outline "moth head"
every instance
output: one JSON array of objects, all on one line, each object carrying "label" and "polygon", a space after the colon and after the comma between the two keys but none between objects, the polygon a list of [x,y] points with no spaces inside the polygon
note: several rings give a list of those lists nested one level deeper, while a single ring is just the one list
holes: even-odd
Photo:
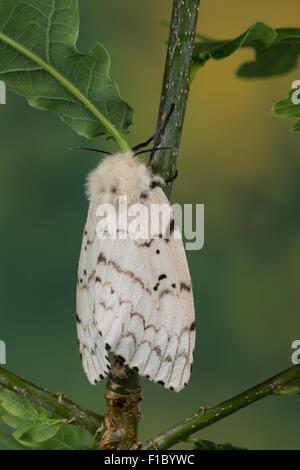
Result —
[{"label": "moth head", "polygon": [[125,153],[118,153],[108,157],[101,161],[97,168],[90,173],[87,182],[87,194],[89,199],[95,202],[115,202],[121,196],[127,196],[129,200],[133,200],[143,191],[149,188],[151,180],[151,171],[137,158],[133,158],[134,154],[130,151]]}]

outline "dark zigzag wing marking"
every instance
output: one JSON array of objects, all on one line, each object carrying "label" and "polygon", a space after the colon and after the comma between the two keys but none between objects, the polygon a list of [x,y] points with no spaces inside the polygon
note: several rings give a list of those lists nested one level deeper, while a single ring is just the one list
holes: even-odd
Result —
[{"label": "dark zigzag wing marking", "polygon": [[142,288],[150,295],[152,294],[151,290],[145,286],[144,282],[141,278],[136,276],[132,271],[128,270],[124,270],[119,264],[109,258],[108,262],[103,252],[100,252],[98,259],[98,264],[102,263],[105,265],[110,265],[114,267],[118,273],[127,276],[136,282],[139,283]]},{"label": "dark zigzag wing marking", "polygon": [[[138,345],[148,343],[150,347],[151,352],[156,352],[158,357],[162,360],[162,351],[147,340],[139,342],[138,341],[134,332],[133,331],[129,331],[125,329],[124,335],[123,330],[120,338],[117,344],[114,349],[117,350],[118,345],[121,339],[125,337],[132,337],[135,345],[135,352]],[[128,303],[131,308],[130,317],[137,316],[142,320],[143,326],[144,329],[153,328],[156,333],[158,332],[158,329],[155,325],[151,324],[146,325],[144,317],[138,312],[134,311],[134,304],[129,300],[124,300],[120,296],[118,300],[120,305],[123,303]],[[112,307],[105,305],[103,301],[99,302],[107,313],[110,309],[112,312]],[[129,357],[127,361],[125,358],[125,363],[130,365],[130,358]],[[163,360],[170,362],[170,357],[167,357]],[[181,333],[176,334],[179,338],[183,332],[179,332]],[[168,337],[168,341],[170,341],[170,337]],[[185,327],[183,331],[187,330]],[[183,354],[180,355],[183,356]]]},{"label": "dark zigzag wing marking", "polygon": [[[119,298],[119,305],[121,305],[125,303],[128,303],[131,307],[131,311],[129,314],[131,318],[135,316],[139,317],[142,321],[144,330],[151,328],[157,333],[160,330],[153,324],[147,324],[146,326],[145,320],[142,314],[138,312],[134,311],[134,304],[129,300],[125,300],[121,298]],[[99,304],[100,305],[104,308],[105,312],[113,311],[113,307],[106,305],[104,301],[100,299]],[[135,336],[134,332],[128,332],[123,335],[121,335],[120,340],[122,337],[126,337],[129,335],[133,337],[135,344],[139,344],[136,337]],[[175,333],[173,334],[179,338],[180,338],[183,333],[189,330],[188,329],[187,327],[183,327],[185,328],[179,333]],[[111,284],[107,282],[103,285],[109,285]],[[168,336],[168,340],[170,340],[172,336]]]},{"label": "dark zigzag wing marking", "polygon": [[[117,351],[118,346],[123,337],[132,337],[135,346],[135,350],[131,357],[133,356],[136,351],[138,345],[142,345],[143,344],[148,343],[150,347],[150,353],[156,352],[160,360],[169,362],[171,357],[162,358],[162,351],[160,350],[148,341],[140,341],[139,343],[134,332],[126,330],[123,324],[122,332],[119,339],[117,345],[113,348]],[[128,303],[130,306],[130,317],[135,316],[139,316],[142,321],[144,330],[149,328],[153,328],[156,333],[160,330],[154,325],[150,323],[146,325],[145,320],[142,314],[138,312],[134,311],[134,306],[133,302],[129,300],[125,300],[120,297],[118,298],[119,306],[123,303]],[[185,326],[182,331],[175,334],[180,340],[180,336],[189,329]],[[112,308],[104,305],[102,300],[101,303],[105,310],[112,310]],[[188,356],[182,353],[178,355],[178,358],[185,356],[188,360]],[[130,356],[127,361],[125,358],[125,363],[131,365]],[[112,266],[115,266],[115,263],[111,263]],[[170,337],[168,337],[168,341],[170,341]],[[110,283],[106,282],[107,286]],[[103,256],[100,257],[103,259]],[[166,292],[163,294],[166,295]],[[117,306],[114,307],[117,308]]]},{"label": "dark zigzag wing marking", "polygon": [[[159,334],[163,326],[160,316],[166,311],[166,299],[174,297],[173,290],[178,295],[191,296],[191,289],[188,269],[182,271],[176,259],[179,253],[182,263],[182,252],[183,254],[183,264],[186,264],[184,251],[182,246],[177,250],[173,242],[155,239],[141,242],[133,241],[126,241],[126,247],[121,248],[121,240],[115,241],[114,246],[112,244],[108,253],[104,243],[98,242],[99,254],[97,267],[104,275],[97,270],[97,274],[103,283],[111,282],[115,290],[115,284],[121,281],[127,286],[126,295],[123,299],[135,300],[134,307],[130,306],[126,312],[126,318],[132,320],[132,313],[138,313],[141,320],[137,340],[135,332],[128,322],[120,317],[111,318],[110,331],[119,322],[116,341],[114,349],[118,352],[117,346],[126,338],[133,343],[131,347],[131,353],[127,352],[127,364],[134,366],[134,356],[139,346],[149,344],[149,353],[144,362],[145,367],[152,352],[156,354],[158,350],[155,339]],[[166,343],[160,354],[161,360],[156,374],[151,379],[155,378],[164,362],[169,362],[171,355],[173,359],[173,366],[165,380],[166,387],[172,380],[172,374],[183,357],[187,356],[184,366],[181,365],[182,371],[181,378],[186,375],[185,371],[192,361],[191,354],[194,344],[193,333],[188,333],[188,345],[184,346],[187,340],[180,341],[181,336],[187,331],[194,320],[194,313],[191,308],[187,318],[186,301],[181,299],[179,303],[176,297],[179,310],[174,306],[175,311],[168,312],[172,318],[176,327],[175,336],[179,338],[176,349],[170,354],[168,347],[170,335],[167,336]],[[168,259],[173,267],[171,272],[179,273],[173,280],[169,275],[167,288],[164,280],[158,281],[158,278],[164,270],[157,268],[157,280],[160,284],[155,292],[153,288],[154,284],[147,275],[147,270],[153,271],[153,266],[147,264],[152,258],[149,254],[149,249],[158,256],[161,252],[166,253],[165,246],[168,246],[167,252],[168,258],[164,255],[164,260]],[[146,291],[151,298],[152,308],[136,308],[138,301],[143,307],[143,300]],[[97,298],[103,300],[102,295],[107,296],[109,291],[105,292],[103,286],[98,285]],[[112,300],[109,294],[109,303],[115,311],[119,310],[117,299]],[[105,307],[101,314],[99,310],[100,319],[98,324],[105,320]],[[175,388],[180,389],[183,384],[176,379]],[[174,337],[174,330],[169,321],[169,327]],[[151,192],[154,194],[161,190],[157,188]],[[147,336],[148,331],[152,330],[153,334]],[[154,202],[161,202],[161,195],[158,195],[159,200]],[[135,264],[129,262],[131,257]],[[180,279],[180,271],[184,272]],[[118,296],[122,293],[118,288]],[[190,304],[192,308],[192,298]]]}]

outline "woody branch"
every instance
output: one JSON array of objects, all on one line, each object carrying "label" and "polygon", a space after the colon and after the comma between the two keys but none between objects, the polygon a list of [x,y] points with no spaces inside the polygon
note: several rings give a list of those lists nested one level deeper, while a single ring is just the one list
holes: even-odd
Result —
[{"label": "woody branch", "polygon": [[158,436],[152,439],[142,447],[142,450],[159,449],[168,449],[177,443],[188,439],[192,434],[213,424],[238,411],[243,408],[252,404],[268,396],[276,395],[281,396],[286,396],[300,392],[300,364],[282,372],[274,376],[262,383],[212,408],[204,407],[200,408],[194,415]]},{"label": "woody branch", "polygon": [[[161,150],[158,156],[154,153],[150,157],[149,165],[153,167],[153,171],[166,178],[170,178],[175,172],[189,90],[194,40],[200,0],[174,0],[173,5],[167,53],[155,139],[154,140],[154,148],[159,140],[162,147],[171,147],[171,149]],[[109,377],[105,396],[107,401],[108,411],[106,418],[107,431],[100,442],[100,448],[128,448],[137,445],[139,415],[138,404],[141,398],[141,388],[139,376],[135,371],[130,371],[126,366],[121,364],[117,360]],[[167,115],[175,104],[175,108],[163,135],[161,137],[161,130]],[[166,190],[167,194],[170,199],[173,182],[170,182]]]}]

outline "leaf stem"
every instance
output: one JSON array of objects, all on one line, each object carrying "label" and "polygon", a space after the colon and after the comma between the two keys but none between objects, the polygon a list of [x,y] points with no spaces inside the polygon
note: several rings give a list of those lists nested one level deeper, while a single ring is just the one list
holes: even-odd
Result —
[{"label": "leaf stem", "polygon": [[[160,105],[155,138],[156,141],[161,140],[160,145],[166,147],[171,147],[171,149],[158,152],[157,155],[152,155],[149,162],[149,166],[153,166],[154,172],[159,174],[165,178],[171,178],[175,173],[186,107],[190,85],[190,77],[194,46],[194,40],[198,15],[200,0],[174,0],[171,19],[171,23],[162,89]],[[165,119],[169,112],[172,104],[175,104],[175,109],[168,125],[162,139],[159,139],[161,129]],[[172,183],[170,183],[166,189],[166,194],[170,198],[172,190]]]},{"label": "leaf stem", "polygon": [[46,62],[31,51],[3,33],[0,33],[0,40],[1,40],[21,53],[40,66],[40,67],[48,72],[75,96],[81,102],[86,106],[89,110],[106,128],[119,145],[121,150],[125,152],[131,150],[129,145],[116,128],[112,124],[90,100],[68,79],[54,67],[49,63]]},{"label": "leaf stem", "polygon": [[105,431],[104,418],[90,410],[83,408],[63,394],[58,393],[54,394],[16,375],[2,367],[0,367],[0,387],[2,386],[7,389],[57,414],[61,417],[68,420],[72,420],[72,424],[76,425],[86,431],[88,431],[94,436],[97,432],[97,436]]},{"label": "leaf stem", "polygon": [[188,418],[174,427],[161,434],[161,435],[150,440],[142,447],[142,450],[159,449],[168,449],[177,443],[185,440],[192,434],[217,422],[247,406],[270,395],[274,395],[280,390],[284,389],[284,386],[289,385],[296,381],[300,378],[300,365],[288,369],[274,376],[262,383],[212,408],[205,407],[201,408],[192,416]]}]

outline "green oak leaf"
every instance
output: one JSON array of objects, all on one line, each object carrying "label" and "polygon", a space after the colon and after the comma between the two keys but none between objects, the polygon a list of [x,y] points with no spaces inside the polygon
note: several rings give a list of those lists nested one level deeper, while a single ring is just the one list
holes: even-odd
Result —
[{"label": "green oak leaf", "polygon": [[9,413],[4,410],[1,414],[1,420],[9,426],[16,429],[28,427],[32,425],[32,421],[20,418]]},{"label": "green oak leaf", "polygon": [[55,436],[58,433],[59,429],[59,425],[57,424],[53,424],[41,423],[32,427],[22,435],[22,442],[26,441],[34,443],[40,443],[48,440]]},{"label": "green oak leaf", "polygon": [[40,444],[40,449],[45,450],[84,450],[93,449],[97,450],[97,446],[92,436],[86,432],[79,428],[73,425],[69,424],[63,424],[59,426],[57,434],[52,438]]},{"label": "green oak leaf", "polygon": [[[16,394],[9,391],[1,388],[0,391],[0,403],[3,410],[10,415],[15,418],[15,422],[18,422],[24,425],[24,421],[33,422],[42,422],[48,418],[43,408],[21,397]],[[5,416],[5,412],[2,415],[3,419]]]},{"label": "green oak leaf", "polygon": [[28,447],[33,449],[37,448],[36,449],[40,446],[36,443],[27,441],[22,439],[23,435],[24,435],[30,431],[34,426],[32,423],[31,425],[19,428],[12,433],[13,438],[20,444],[26,447]]},{"label": "green oak leaf", "polygon": [[7,432],[0,429],[0,442],[4,444],[5,444],[6,447],[11,450],[26,450],[27,448],[19,443],[12,435]]},{"label": "green oak leaf", "polygon": [[107,52],[101,44],[96,43],[88,53],[81,53],[76,46],[79,29],[79,21],[78,0],[0,0],[0,79],[4,81],[9,89],[26,97],[30,105],[41,110],[52,110],[79,134],[89,139],[101,135],[112,136],[124,150],[128,148],[124,136],[128,128],[133,123],[133,110],[120,98],[119,89],[109,76],[110,60]]},{"label": "green oak leaf", "polygon": [[210,59],[219,60],[228,58],[235,52],[243,48],[253,48],[255,52],[255,60],[241,65],[237,72],[238,76],[245,78],[251,78],[268,77],[289,72],[297,65],[297,59],[300,52],[300,28],[286,28],[274,29],[267,25],[261,22],[257,22],[240,36],[232,40],[219,41],[202,36],[199,36],[199,40],[195,44],[193,59],[192,79],[197,70],[203,66]]},{"label": "green oak leaf", "polygon": [[[0,433],[0,440],[5,443],[9,443],[9,447],[24,448],[44,450],[61,450],[90,449],[96,449],[97,447],[93,437],[88,433],[50,413],[47,414],[43,408],[12,392],[0,387],[0,420],[10,427],[14,429],[13,434]],[[11,443],[15,443],[14,447]]]},{"label": "green oak leaf", "polygon": [[286,119],[294,119],[298,118],[297,122],[292,125],[291,130],[293,132],[300,132],[300,104],[294,104],[291,97],[295,94],[300,98],[300,88],[290,90],[288,94],[288,98],[279,101],[274,104],[272,108],[272,113],[277,116],[282,117]]}]

